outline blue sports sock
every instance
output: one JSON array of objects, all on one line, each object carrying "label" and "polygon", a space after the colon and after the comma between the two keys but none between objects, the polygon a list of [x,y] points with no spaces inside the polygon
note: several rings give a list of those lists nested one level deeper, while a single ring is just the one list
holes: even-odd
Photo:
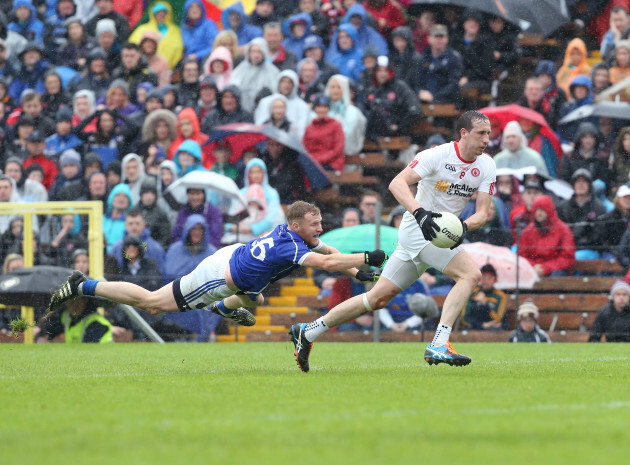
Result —
[{"label": "blue sports sock", "polygon": [[226,307],[224,301],[226,299],[222,299],[217,305],[217,306],[219,310],[223,315],[227,315],[231,314],[234,310]]},{"label": "blue sports sock", "polygon": [[95,288],[99,281],[95,280],[88,280],[78,285],[78,295],[87,296],[94,296],[95,294]]}]

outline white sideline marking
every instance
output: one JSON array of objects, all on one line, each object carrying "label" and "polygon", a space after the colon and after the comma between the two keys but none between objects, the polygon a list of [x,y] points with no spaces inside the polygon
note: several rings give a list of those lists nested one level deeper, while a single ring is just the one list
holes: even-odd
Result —
[{"label": "white sideline marking", "polygon": [[630,408],[630,401],[608,401],[610,402],[596,403],[566,404],[545,404],[533,406],[481,409],[464,410],[459,413],[477,415],[481,414],[488,415],[499,415],[512,414],[520,412],[540,412],[562,410],[572,410],[576,411],[580,410],[601,409],[613,409]]}]

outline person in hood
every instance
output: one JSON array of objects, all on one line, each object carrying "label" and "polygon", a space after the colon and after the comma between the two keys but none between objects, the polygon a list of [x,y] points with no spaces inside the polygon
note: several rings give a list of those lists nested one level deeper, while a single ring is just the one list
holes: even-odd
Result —
[{"label": "person in hood", "polygon": [[184,16],[181,23],[181,35],[184,46],[184,56],[186,60],[197,60],[200,64],[211,53],[212,45],[219,31],[215,23],[206,16],[206,8],[202,0],[187,0],[184,6]]},{"label": "person in hood", "polygon": [[391,35],[392,45],[389,55],[389,61],[390,65],[394,71],[394,76],[403,81],[412,89],[417,93],[420,90],[417,88],[422,67],[422,59],[419,53],[415,50],[412,31],[408,26],[399,26],[392,31]]},{"label": "person in hood", "polygon": [[124,16],[128,23],[130,29],[134,29],[140,21],[143,15],[145,8],[146,4],[143,2],[130,2],[127,0],[113,0],[113,10],[118,13]]},{"label": "person in hood", "polygon": [[68,40],[68,34],[66,22],[68,19],[76,15],[76,9],[75,0],[58,0],[54,14],[46,19],[46,23],[43,30],[43,42],[46,57],[53,63],[57,63],[57,58],[59,50],[67,44]]},{"label": "person in hood", "polygon": [[31,0],[13,0],[13,13],[15,20],[9,23],[7,27],[9,31],[13,31],[18,33],[28,40],[38,44],[42,44],[44,25],[37,17],[37,11]]},{"label": "person in hood", "polygon": [[530,299],[521,304],[517,312],[517,328],[511,332],[508,338],[508,342],[515,343],[551,343],[551,339],[549,337],[538,325],[539,312],[537,307]]},{"label": "person in hood", "polygon": [[221,211],[210,203],[206,198],[206,193],[205,189],[187,188],[187,201],[180,209],[171,234],[171,242],[179,241],[183,236],[185,228],[184,226],[189,216],[196,214],[201,215],[205,220],[208,232],[207,236],[208,242],[218,248],[221,246],[221,239],[223,232],[223,223]]},{"label": "person in hood", "polygon": [[[268,181],[269,185],[276,190],[282,204],[288,204],[298,199],[306,197],[306,184],[304,171],[298,161],[298,154],[295,150],[291,149],[272,139],[268,139],[266,145],[265,150],[261,156],[266,166],[263,181],[258,181],[264,184]],[[251,161],[246,166],[244,180],[245,187],[248,185],[248,171],[247,167]],[[268,201],[268,205],[271,209],[272,204]]]},{"label": "person in hood", "polygon": [[234,69],[229,87],[234,86],[238,87],[242,93],[240,100],[240,105],[244,110],[249,112],[253,111],[255,104],[255,97],[264,87],[268,88],[277,82],[279,71],[273,64],[268,61],[268,50],[266,42],[263,38],[258,38],[251,41],[246,48],[246,58]]},{"label": "person in hood", "polygon": [[11,61],[15,60],[28,43],[28,40],[18,32],[8,29],[8,23],[7,16],[4,12],[0,11],[0,38],[5,41],[6,55],[6,60]]},{"label": "person in hood", "polygon": [[575,263],[575,245],[572,231],[569,226],[559,219],[552,198],[546,195],[542,195],[533,202],[532,209],[534,213],[534,220],[523,230],[520,241],[519,254],[530,262],[539,276],[567,276]]},{"label": "person in hood", "polygon": [[157,76],[159,88],[162,88],[171,83],[171,70],[168,61],[163,57],[157,53],[158,47],[161,37],[159,33],[149,30],[145,30],[141,36],[139,45],[143,56],[144,61],[146,61],[148,69],[152,71]]},{"label": "person in hood", "polygon": [[[294,126],[299,139],[301,140],[304,134],[306,127],[310,122],[311,118],[310,108],[308,104],[301,99],[298,94],[299,86],[299,79],[296,72],[291,70],[286,70],[279,73],[276,83],[276,91],[287,99],[287,108],[286,115],[288,119]],[[259,104],[254,115],[256,124],[262,124],[268,117],[273,95],[262,99]]]},{"label": "person in hood", "polygon": [[142,157],[147,173],[154,175],[159,175],[159,166],[166,158],[171,144],[177,136],[177,118],[172,112],[162,109],[156,109],[147,115],[142,126],[142,139],[137,150],[138,154]]},{"label": "person in hood", "polygon": [[548,102],[550,109],[544,115],[551,128],[556,128],[559,115],[562,107],[567,100],[567,96],[563,89],[559,88],[556,83],[556,67],[554,62],[550,60],[541,60],[538,64],[534,74],[539,80],[542,85],[544,93],[543,101]]},{"label": "person in hood", "polygon": [[277,14],[275,10],[275,0],[256,0],[256,4],[253,12],[247,17],[247,23],[262,28],[269,22],[277,22],[282,19]]},{"label": "person in hood", "polygon": [[341,123],[344,134],[344,150],[345,154],[353,154],[360,153],[363,147],[365,136],[365,132],[367,125],[367,119],[363,114],[352,102],[350,91],[349,78],[340,74],[336,74],[329,79],[326,86],[325,94],[330,100],[330,107],[329,116],[336,119]]},{"label": "person in hood", "polygon": [[55,118],[58,110],[63,107],[69,107],[71,100],[69,95],[65,92],[63,88],[61,76],[54,69],[47,72],[44,77],[45,92],[41,94],[42,114],[43,115],[51,119]]},{"label": "person in hood", "polygon": [[146,179],[145,166],[140,156],[134,153],[129,153],[123,157],[121,164],[122,172],[121,181],[129,186],[134,204],[138,203],[140,199],[140,189],[145,179]]},{"label": "person in hood", "polygon": [[602,336],[606,336],[606,342],[630,342],[630,284],[624,280],[617,280],[612,284],[609,295],[609,302],[599,309],[589,335],[589,342],[601,342]]},{"label": "person in hood", "polygon": [[173,157],[173,160],[177,169],[178,175],[181,177],[194,171],[206,171],[203,165],[202,154],[201,149],[197,143],[193,140],[188,139],[182,142]]},{"label": "person in hood", "polygon": [[[68,85],[68,92],[75,95],[79,92],[89,91],[93,93],[87,98],[91,100],[92,107],[96,100],[105,97],[106,93],[111,81],[111,77],[107,68],[107,56],[103,49],[97,47],[92,50],[88,56],[85,69],[80,73],[76,74],[71,80]],[[79,111],[74,104],[75,115]],[[92,108],[86,116],[92,113],[95,110]]]},{"label": "person in hood", "polygon": [[59,163],[60,173],[48,193],[48,200],[53,201],[59,200],[59,196],[63,188],[67,186],[70,183],[81,180],[82,176],[82,166],[80,153],[73,149],[68,149],[63,151],[59,159]]},{"label": "person in hood", "polygon": [[501,145],[503,150],[494,156],[495,163],[497,168],[506,168],[514,170],[531,166],[535,166],[537,172],[544,176],[549,176],[544,160],[540,154],[527,146],[527,139],[520,126],[519,121],[509,121],[505,127],[503,133]]},{"label": "person in hood", "polygon": [[326,50],[324,42],[320,36],[316,35],[309,35],[304,42],[304,58],[313,59],[317,64],[320,75],[320,81],[323,83],[327,83],[330,77],[336,74],[339,74],[339,69],[334,65],[324,59]]},{"label": "person in hood", "polygon": [[389,0],[367,0],[364,5],[366,12],[372,15],[376,20],[378,24],[378,29],[382,36],[388,39],[393,30],[397,28],[405,25],[406,21],[402,8],[399,3]]},{"label": "person in hood", "polygon": [[[593,103],[592,84],[590,77],[583,75],[577,75],[570,84],[570,100],[563,105],[558,116],[559,120],[570,113],[585,105],[589,105]],[[559,126],[558,131],[559,136],[562,142],[569,143],[573,140],[581,123],[586,122],[597,123],[596,117],[589,117],[563,124]]]},{"label": "person in hood", "polygon": [[299,77],[299,83],[298,94],[301,99],[308,103],[312,103],[316,95],[324,92],[325,88],[325,84],[321,79],[321,74],[317,62],[311,58],[304,58],[297,64],[297,73]]},{"label": "person in hood", "polygon": [[588,52],[585,44],[583,40],[579,38],[574,38],[567,46],[562,67],[558,71],[556,75],[556,81],[558,86],[564,90],[567,95],[571,95],[570,86],[574,79],[579,75],[590,76],[591,72],[591,66],[587,63],[588,56]]},{"label": "person in hood", "polygon": [[615,58],[613,66],[610,69],[610,81],[612,85],[616,84],[629,76],[630,76],[630,40],[619,40],[615,47]]},{"label": "person in hood", "polygon": [[271,95],[270,105],[266,105],[265,109],[268,114],[267,115],[259,114],[264,124],[269,124],[295,136],[299,141],[299,136],[295,125],[288,119],[287,114],[288,102],[285,96],[279,93]]},{"label": "person in hood", "polygon": [[72,110],[68,107],[62,107],[57,112],[55,116],[56,123],[55,124],[56,132],[50,136],[46,138],[46,143],[45,154],[50,157],[57,158],[66,150],[71,149],[75,149],[78,151],[82,151],[82,142],[76,135],[72,133],[72,121],[73,117]]},{"label": "person in hood", "polygon": [[242,3],[239,1],[224,9],[221,15],[221,22],[224,28],[224,29],[231,30],[236,34],[239,47],[243,47],[254,39],[262,37],[262,30],[260,27],[247,23],[247,18]]},{"label": "person in hood", "polygon": [[379,54],[377,48],[371,45],[367,45],[363,51],[362,61],[363,65],[363,69],[360,74],[358,82],[356,84],[356,94],[360,96],[364,95],[367,89],[373,85],[374,79],[374,72],[376,68],[377,61]]},{"label": "person in hood", "polygon": [[343,75],[357,82],[363,68],[363,49],[357,44],[358,36],[356,28],[350,24],[345,23],[340,26],[333,38],[326,54],[326,60],[337,67]]},{"label": "person in hood", "polygon": [[172,7],[169,2],[156,1],[149,5],[149,19],[148,23],[137,26],[129,38],[129,42],[139,44],[143,33],[147,30],[162,34],[158,47],[157,53],[166,59],[172,70],[182,58],[184,51],[184,46],[180,29],[173,21]]},{"label": "person in hood", "polygon": [[493,69],[501,71],[509,71],[512,66],[517,63],[523,53],[517,39],[518,29],[508,25],[503,17],[491,15],[487,20],[488,32],[488,40],[492,47],[493,63]]},{"label": "person in hood", "polygon": [[591,173],[585,168],[580,168],[573,173],[571,180],[574,192],[571,198],[559,205],[558,212],[559,218],[570,226],[573,234],[576,250],[576,260],[599,259],[600,255],[599,251],[595,250],[598,246],[600,225],[596,220],[606,212],[604,206],[594,196]]},{"label": "person in hood", "polygon": [[41,45],[31,42],[23,49],[19,56],[21,63],[16,74],[9,87],[8,93],[15,101],[20,101],[22,94],[25,90],[30,89],[40,94],[45,91],[45,87],[43,77],[49,69],[49,65],[48,61],[44,60]]},{"label": "person in hood", "polygon": [[124,237],[125,229],[125,222],[126,214],[133,206],[133,200],[129,186],[125,184],[117,184],[111,191],[107,199],[107,211],[103,218],[103,231],[108,253],[111,251],[112,245]]},{"label": "person in hood", "polygon": [[121,264],[116,277],[121,281],[132,283],[152,291],[159,289],[162,284],[162,275],[157,262],[145,254],[145,242],[142,238],[132,235],[127,235],[122,241],[122,250],[117,251],[116,259],[120,258]]},{"label": "person in hood", "polygon": [[573,140],[574,144],[574,150],[563,157],[561,163],[558,177],[566,182],[571,183],[573,174],[580,168],[586,168],[591,175],[591,179],[600,179],[605,182],[609,191],[612,186],[612,175],[608,163],[608,156],[607,151],[601,149],[601,136],[596,126],[589,122],[584,122],[579,125]]},{"label": "person in hood", "polygon": [[[167,190],[179,177],[176,164],[170,160],[165,160],[160,165],[159,173],[157,179],[157,192],[158,198],[157,203],[160,208],[165,211],[169,219],[169,224],[173,225],[181,208],[187,201],[186,189],[181,185],[172,190]],[[170,228],[168,236],[170,241]]]},{"label": "person in hood", "polygon": [[322,95],[315,98],[313,105],[313,109],[317,117],[306,128],[303,140],[304,147],[310,155],[314,157],[325,169],[336,171],[343,171],[345,164],[344,141],[344,135],[342,125],[335,119],[329,116],[330,100],[327,96]]},{"label": "person in hood", "polygon": [[4,168],[4,173],[14,181],[14,185],[15,191],[23,202],[44,202],[48,201],[48,194],[42,183],[29,179],[26,175],[22,160],[16,157],[9,157],[6,162]]},{"label": "person in hood", "polygon": [[312,34],[312,19],[310,14],[302,12],[294,15],[285,20],[282,25],[283,31],[285,38],[282,43],[283,47],[287,50],[291,51],[296,57],[303,57],[304,42],[307,37]]},{"label": "person in hood", "polygon": [[366,132],[367,137],[375,140],[380,136],[392,136],[410,134],[413,126],[422,113],[420,102],[413,91],[402,81],[394,77],[394,73],[386,56],[382,56],[378,58],[372,87],[368,88],[360,103],[363,113],[367,115],[368,125]]},{"label": "person in hood", "polygon": [[[96,28],[100,20],[107,19],[112,20],[118,37],[121,42],[126,42],[130,35],[130,27],[133,27],[125,16],[114,10],[114,4],[112,0],[102,0],[95,3],[97,10],[97,14],[92,17],[87,21],[86,26],[87,33],[92,37],[97,37]],[[134,4],[137,2],[125,2],[128,4]]]},{"label": "person in hood", "polygon": [[136,205],[142,211],[142,215],[150,232],[151,237],[154,239],[165,249],[170,245],[170,238],[172,226],[167,214],[158,204],[158,194],[156,182],[149,178],[142,184],[140,194],[140,202]]},{"label": "person in hood", "polygon": [[229,49],[228,48],[220,46],[213,50],[209,57],[204,61],[203,68],[202,80],[209,76],[213,79],[216,87],[219,92],[223,90],[230,82],[231,77],[233,70],[233,60]]},{"label": "person in hood", "polygon": [[218,93],[216,107],[207,113],[202,122],[202,130],[204,134],[210,134],[215,127],[231,123],[244,122],[253,123],[254,119],[251,113],[243,108],[241,104],[242,98],[240,88],[232,84],[225,87],[223,91]]},{"label": "person in hood", "polygon": [[177,137],[170,145],[168,151],[168,159],[174,159],[175,154],[179,149],[181,144],[186,140],[190,140],[198,144],[198,147],[203,147],[203,158],[211,156],[210,149],[207,143],[209,137],[201,131],[199,122],[195,110],[192,108],[185,108],[177,115]]},{"label": "person in hood", "polygon": [[[336,44],[338,34],[342,29],[342,25],[352,25],[357,33],[353,40],[354,44],[358,49],[363,50],[369,44],[376,47],[380,55],[388,56],[388,46],[386,41],[377,30],[368,25],[366,9],[359,3],[355,3],[348,10],[346,14],[343,18],[340,26],[337,32],[331,37],[331,47]],[[329,52],[334,49],[329,48]]]}]

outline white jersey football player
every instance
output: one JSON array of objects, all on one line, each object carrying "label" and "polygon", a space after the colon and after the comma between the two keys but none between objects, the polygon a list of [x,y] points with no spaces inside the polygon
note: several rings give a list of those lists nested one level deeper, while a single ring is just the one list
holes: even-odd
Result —
[{"label": "white jersey football player", "polygon": [[[480,112],[468,111],[458,119],[457,128],[460,139],[418,153],[413,161],[391,181],[389,188],[395,197],[407,210],[400,225],[398,246],[387,263],[378,282],[371,290],[339,304],[324,316],[313,322],[293,325],[289,334],[295,346],[295,357],[300,368],[307,373],[309,369],[309,356],[313,341],[328,329],[356,318],[365,312],[385,307],[392,298],[415,282],[428,267],[433,267],[457,281],[445,300],[440,321],[433,340],[426,348],[424,358],[430,364],[445,363],[458,366],[468,365],[472,359],[455,351],[448,342],[453,324],[480,279],[479,267],[460,246],[468,229],[473,230],[485,225],[495,187],[496,169],[493,158],[483,153],[489,141],[491,126],[488,118]],[[464,233],[457,244],[450,249],[438,248],[430,242],[439,228],[433,218],[440,216],[439,211],[446,211],[459,215],[476,191],[476,213],[463,222]],[[418,191],[414,199],[410,186],[418,182]]]}]

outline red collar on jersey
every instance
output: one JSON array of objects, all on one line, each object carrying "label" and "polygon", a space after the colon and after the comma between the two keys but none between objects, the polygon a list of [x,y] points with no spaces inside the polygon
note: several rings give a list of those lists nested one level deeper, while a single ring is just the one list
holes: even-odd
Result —
[{"label": "red collar on jersey", "polygon": [[474,163],[475,160],[469,161],[466,160],[461,157],[458,144],[459,142],[459,140],[458,140],[454,142],[454,146],[456,153],[457,157],[463,162],[469,164]]}]

